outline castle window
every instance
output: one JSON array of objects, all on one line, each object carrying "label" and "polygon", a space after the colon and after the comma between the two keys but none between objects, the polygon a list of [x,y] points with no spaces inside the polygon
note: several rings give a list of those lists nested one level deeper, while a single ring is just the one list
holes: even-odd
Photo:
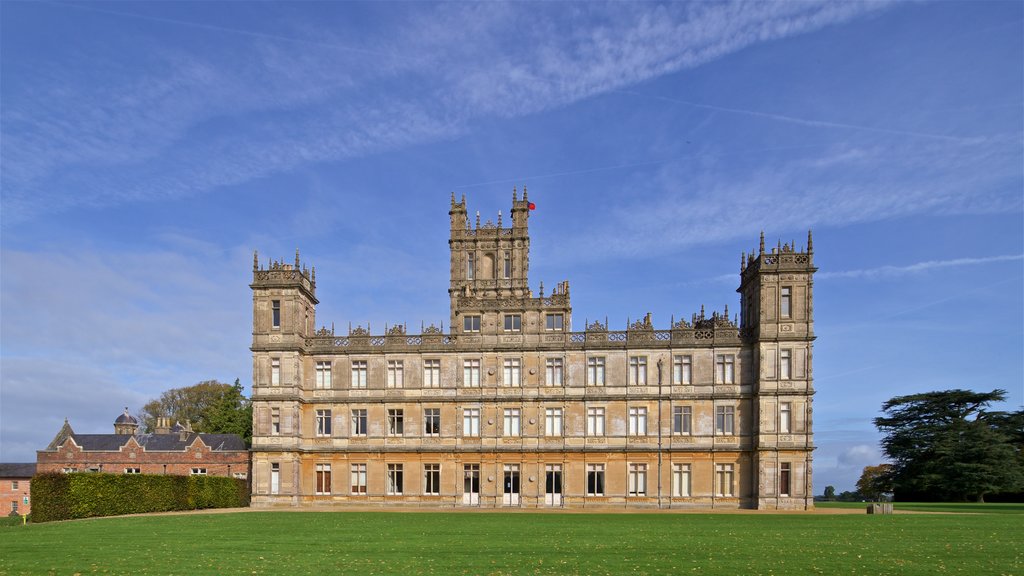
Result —
[{"label": "castle window", "polygon": [[271,359],[271,386],[280,386],[280,360],[275,358],[276,359]]},{"label": "castle window", "polygon": [[463,436],[468,437],[480,437],[480,410],[475,408],[471,409],[464,409]]},{"label": "castle window", "polygon": [[504,255],[503,277],[506,279],[510,279],[512,276],[512,262],[510,254],[507,251]]},{"label": "castle window", "polygon": [[424,464],[424,495],[440,495],[440,464]]},{"label": "castle window", "polygon": [[686,497],[690,496],[691,477],[691,464],[674,464],[672,474],[672,495],[676,497]]},{"label": "castle window", "polygon": [[734,427],[735,413],[735,407],[731,406],[716,406],[716,434],[723,435],[734,435],[735,431]]},{"label": "castle window", "polygon": [[280,300],[272,300],[272,329],[280,329],[281,323],[281,311]]},{"label": "castle window", "polygon": [[547,408],[545,411],[545,436],[561,436],[562,434],[563,410],[560,408]]},{"label": "castle window", "polygon": [[591,464],[587,466],[587,496],[603,496],[604,492],[605,466],[602,464]]},{"label": "castle window", "polygon": [[387,495],[399,495],[403,494],[404,475],[403,464],[387,464]]},{"label": "castle window", "polygon": [[351,386],[352,388],[363,389],[367,387],[367,361],[352,361],[352,379]]},{"label": "castle window", "polygon": [[680,385],[688,385],[692,384],[692,356],[688,355],[680,355],[673,358],[673,384]]},{"label": "castle window", "polygon": [[428,359],[424,361],[424,380],[423,387],[434,388],[440,386],[440,359]]},{"label": "castle window", "polygon": [[319,409],[315,411],[316,417],[316,436],[322,437],[331,435],[331,410],[327,409]]},{"label": "castle window", "polygon": [[517,332],[521,331],[521,315],[517,314],[510,314],[504,316],[504,330],[507,332]]},{"label": "castle window", "polygon": [[130,467],[124,469],[124,474],[140,474],[140,468],[136,467]]},{"label": "castle window", "polygon": [[437,436],[440,434],[441,424],[440,408],[428,408],[424,410],[424,434],[427,436]]},{"label": "castle window", "polygon": [[329,389],[332,387],[331,376],[331,362],[327,361],[317,361],[315,368],[315,388],[320,389]]},{"label": "castle window", "polygon": [[521,413],[519,409],[504,409],[504,422],[503,435],[507,437],[513,437],[520,436],[521,432]]},{"label": "castle window", "polygon": [[404,413],[403,409],[389,409],[387,418],[388,430],[388,436],[402,436],[404,433]]},{"label": "castle window", "polygon": [[521,360],[517,358],[515,359],[505,359],[503,363],[503,385],[511,387],[517,387],[521,385]]},{"label": "castle window", "polygon": [[562,358],[548,358],[545,362],[546,369],[545,372],[545,384],[548,386],[562,386],[563,362]]},{"label": "castle window", "polygon": [[191,468],[191,475],[207,475],[207,469],[203,467],[195,467]]},{"label": "castle window", "polygon": [[479,332],[481,324],[481,317],[478,315],[465,315],[464,318],[464,332]]},{"label": "castle window", "polygon": [[352,425],[352,435],[357,436],[365,436],[367,433],[367,409],[354,409],[351,411]]},{"label": "castle window", "polygon": [[646,496],[647,468],[647,464],[640,464],[632,463],[628,465],[628,496]]},{"label": "castle window", "polygon": [[466,387],[480,387],[480,359],[473,359],[471,360],[464,360],[464,376],[463,385]]},{"label": "castle window", "polygon": [[733,384],[735,381],[735,355],[720,354],[716,356],[716,382],[720,384]]},{"label": "castle window", "polygon": [[564,314],[546,314],[546,330],[551,331],[562,331],[564,327]]},{"label": "castle window", "polygon": [[389,360],[387,363],[387,388],[404,388],[404,362],[400,360]]},{"label": "castle window", "polygon": [[588,373],[587,384],[593,386],[605,386],[605,357],[591,357],[587,359],[587,367]]},{"label": "castle window", "polygon": [[716,464],[716,484],[715,491],[717,496],[729,497],[733,496],[734,468],[734,464]]},{"label": "castle window", "polygon": [[329,495],[331,492],[331,464],[316,464],[315,470],[316,480],[315,495]]},{"label": "castle window", "polygon": [[366,494],[367,490],[367,464],[351,464],[351,492],[353,495]]},{"label": "castle window", "polygon": [[271,435],[279,435],[281,431],[280,409],[276,407],[271,408],[271,429],[270,431]]},{"label": "castle window", "polygon": [[791,463],[780,463],[779,490],[779,496],[790,496],[791,492]]},{"label": "castle window", "polygon": [[631,407],[628,411],[628,417],[629,435],[634,436],[645,436],[647,433],[647,407]]},{"label": "castle window", "polygon": [[780,306],[780,316],[784,318],[791,318],[791,311],[792,289],[789,287],[781,287]]},{"label": "castle window", "polygon": [[278,494],[280,486],[280,464],[275,462],[271,464],[270,491],[271,494]]},{"label": "castle window", "polygon": [[587,408],[587,436],[605,436],[605,408]]},{"label": "castle window", "polygon": [[467,262],[466,275],[468,280],[473,280],[475,277],[475,257],[473,253],[469,253],[467,256]]},{"label": "castle window", "polygon": [[783,380],[789,380],[792,376],[792,350],[780,350],[780,367],[779,378]]},{"label": "castle window", "polygon": [[647,358],[644,356],[633,356],[629,358],[630,374],[630,383],[634,385],[647,385]]},{"label": "castle window", "polygon": [[673,434],[690,434],[692,429],[692,406],[673,406]]},{"label": "castle window", "polygon": [[780,416],[779,429],[781,433],[790,433],[792,424],[792,408],[790,402],[782,402],[780,405]]}]

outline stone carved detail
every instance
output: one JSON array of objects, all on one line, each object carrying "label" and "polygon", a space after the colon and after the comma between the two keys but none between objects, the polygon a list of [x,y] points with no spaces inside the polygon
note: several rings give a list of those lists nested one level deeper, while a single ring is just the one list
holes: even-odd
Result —
[{"label": "stone carved detail", "polygon": [[595,320],[595,321],[586,327],[586,331],[591,332],[607,332],[607,326],[599,321]]},{"label": "stone carved detail", "polygon": [[386,333],[387,336],[404,336],[406,333],[406,329],[404,325],[400,324],[396,324],[388,329]]},{"label": "stone carved detail", "polygon": [[354,328],[350,328],[349,332],[349,336],[370,336],[368,329],[364,328],[360,325],[358,325]]}]

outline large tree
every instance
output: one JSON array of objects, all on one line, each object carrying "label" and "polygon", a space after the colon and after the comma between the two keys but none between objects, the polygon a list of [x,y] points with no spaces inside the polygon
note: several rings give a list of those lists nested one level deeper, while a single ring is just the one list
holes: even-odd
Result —
[{"label": "large tree", "polygon": [[986,494],[1020,490],[1024,482],[1020,434],[1014,434],[1013,425],[1019,425],[1023,413],[990,412],[986,410],[991,403],[1004,401],[1006,393],[1002,389],[986,393],[956,389],[895,397],[882,405],[884,416],[875,418],[874,423],[883,434],[882,447],[893,463],[888,477],[898,498],[956,500],[975,499],[982,502]]},{"label": "large tree", "polygon": [[856,484],[857,492],[866,498],[872,500],[880,500],[883,494],[892,492],[892,486],[890,477],[892,466],[888,464],[881,464],[876,466],[868,466],[863,469],[861,477]]},{"label": "large tree", "polygon": [[190,422],[193,430],[197,432],[216,433],[235,433],[244,437],[247,442],[251,439],[252,415],[250,402],[242,394],[242,388],[237,378],[234,385],[219,382],[215,380],[204,381],[191,386],[171,389],[162,393],[160,397],[151,401],[144,405],[139,415],[142,428],[149,433],[154,431],[158,417],[168,417],[173,422]]}]

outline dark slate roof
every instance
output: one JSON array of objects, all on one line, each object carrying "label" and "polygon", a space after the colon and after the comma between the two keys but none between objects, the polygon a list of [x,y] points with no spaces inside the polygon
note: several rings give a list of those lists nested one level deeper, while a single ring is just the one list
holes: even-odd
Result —
[{"label": "dark slate roof", "polygon": [[127,410],[117,417],[114,422],[116,424],[130,423],[131,424],[138,424],[138,420],[134,416],[130,415]]},{"label": "dark slate roof", "polygon": [[184,439],[178,434],[140,434],[136,435],[112,434],[75,434],[71,436],[75,443],[87,451],[117,451],[134,437],[138,443],[148,451],[183,451],[199,438],[214,451],[243,451],[247,449],[241,437],[235,434],[205,434],[189,433]]},{"label": "dark slate roof", "polygon": [[0,478],[30,478],[34,476],[36,472],[36,463],[0,463]]}]

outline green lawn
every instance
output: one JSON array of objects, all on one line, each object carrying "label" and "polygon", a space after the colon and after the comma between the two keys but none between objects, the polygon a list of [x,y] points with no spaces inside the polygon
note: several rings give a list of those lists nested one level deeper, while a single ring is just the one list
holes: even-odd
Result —
[{"label": "green lawn", "polygon": [[850,515],[750,514],[641,514],[282,512],[108,518],[12,527],[0,531],[0,574],[402,574],[930,574],[1024,574],[1024,517],[1007,514]]},{"label": "green lawn", "polygon": [[[895,502],[894,510],[903,511],[958,513],[1024,514],[1024,503],[939,503]],[[849,508],[865,510],[869,503],[853,502],[816,502],[815,506],[819,508]]]}]

